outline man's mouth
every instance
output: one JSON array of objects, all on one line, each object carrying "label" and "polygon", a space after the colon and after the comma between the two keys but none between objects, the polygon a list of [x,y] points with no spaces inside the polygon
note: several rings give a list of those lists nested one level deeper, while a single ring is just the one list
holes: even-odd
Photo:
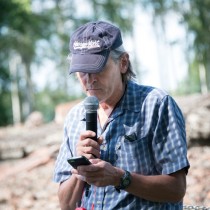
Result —
[{"label": "man's mouth", "polygon": [[96,90],[99,90],[99,88],[89,87],[91,88],[86,88],[87,91],[94,90],[92,91]]}]

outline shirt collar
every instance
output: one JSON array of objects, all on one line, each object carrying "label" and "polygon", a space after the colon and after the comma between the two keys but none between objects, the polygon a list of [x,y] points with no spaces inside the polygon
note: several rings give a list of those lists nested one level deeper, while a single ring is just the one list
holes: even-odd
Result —
[{"label": "shirt collar", "polygon": [[128,81],[124,96],[123,97],[119,105],[120,106],[122,110],[129,110],[131,111],[138,112],[140,111],[141,95],[139,93],[141,92],[139,88],[140,86],[134,82],[132,81]]}]

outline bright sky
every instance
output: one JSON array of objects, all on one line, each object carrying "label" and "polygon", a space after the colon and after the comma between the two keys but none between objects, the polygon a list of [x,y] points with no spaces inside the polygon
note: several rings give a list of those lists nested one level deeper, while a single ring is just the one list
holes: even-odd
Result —
[{"label": "bright sky", "polygon": [[[143,70],[141,81],[141,83],[158,87],[168,90],[172,90],[176,88],[179,82],[183,79],[187,72],[187,64],[184,55],[184,47],[183,45],[185,34],[184,28],[178,24],[178,17],[174,14],[168,15],[166,24],[165,33],[166,31],[165,38],[159,29],[157,32],[152,24],[152,18],[148,13],[142,12],[142,9],[140,13],[138,7],[136,13],[135,32],[135,36],[129,40],[130,51],[136,54],[141,66]],[[177,44],[172,45],[168,44],[177,40]],[[167,43],[163,40],[167,39]],[[135,46],[134,52],[133,50],[133,46]]]}]

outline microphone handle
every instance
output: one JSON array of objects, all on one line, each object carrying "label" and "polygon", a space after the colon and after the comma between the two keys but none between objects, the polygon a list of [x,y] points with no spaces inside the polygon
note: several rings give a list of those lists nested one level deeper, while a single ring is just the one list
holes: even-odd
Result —
[{"label": "microphone handle", "polygon": [[86,112],[86,130],[90,130],[95,132],[96,134],[96,136],[92,138],[93,140],[97,141],[97,112]]}]

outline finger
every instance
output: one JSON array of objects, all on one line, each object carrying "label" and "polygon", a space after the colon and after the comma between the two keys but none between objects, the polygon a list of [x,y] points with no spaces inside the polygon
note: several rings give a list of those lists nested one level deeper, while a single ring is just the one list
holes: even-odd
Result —
[{"label": "finger", "polygon": [[81,155],[88,154],[90,150],[90,148],[88,148],[91,143],[92,140],[90,139],[86,139],[84,140],[78,141],[76,147],[77,155]]},{"label": "finger", "polygon": [[103,142],[103,136],[99,136],[97,140],[97,141],[100,146]]},{"label": "finger", "polygon": [[96,164],[102,161],[100,160],[102,159],[97,159],[99,158],[95,159],[91,159],[90,161],[92,164]]},{"label": "finger", "polygon": [[94,140],[90,138],[88,138],[77,142],[77,148],[86,147],[91,146],[99,150],[100,148],[99,143]]},{"label": "finger", "polygon": [[94,158],[92,157],[96,158],[100,158],[100,152],[99,147],[97,148],[95,148],[91,146],[86,146],[88,147],[83,147],[82,150],[82,154],[84,155],[89,154],[89,157]]},{"label": "finger", "polygon": [[81,175],[76,175],[76,178],[83,181],[86,181],[86,177]]},{"label": "finger", "polygon": [[83,140],[88,138],[95,137],[96,133],[92,131],[88,130],[86,132],[85,130],[82,134],[81,132],[80,139],[81,140]]},{"label": "finger", "polygon": [[90,138],[88,138],[84,140],[79,144],[86,147],[90,146],[95,148],[99,150],[100,150],[100,146],[98,142]]},{"label": "finger", "polygon": [[71,173],[74,174],[78,174],[78,171],[75,169],[71,169]]}]

